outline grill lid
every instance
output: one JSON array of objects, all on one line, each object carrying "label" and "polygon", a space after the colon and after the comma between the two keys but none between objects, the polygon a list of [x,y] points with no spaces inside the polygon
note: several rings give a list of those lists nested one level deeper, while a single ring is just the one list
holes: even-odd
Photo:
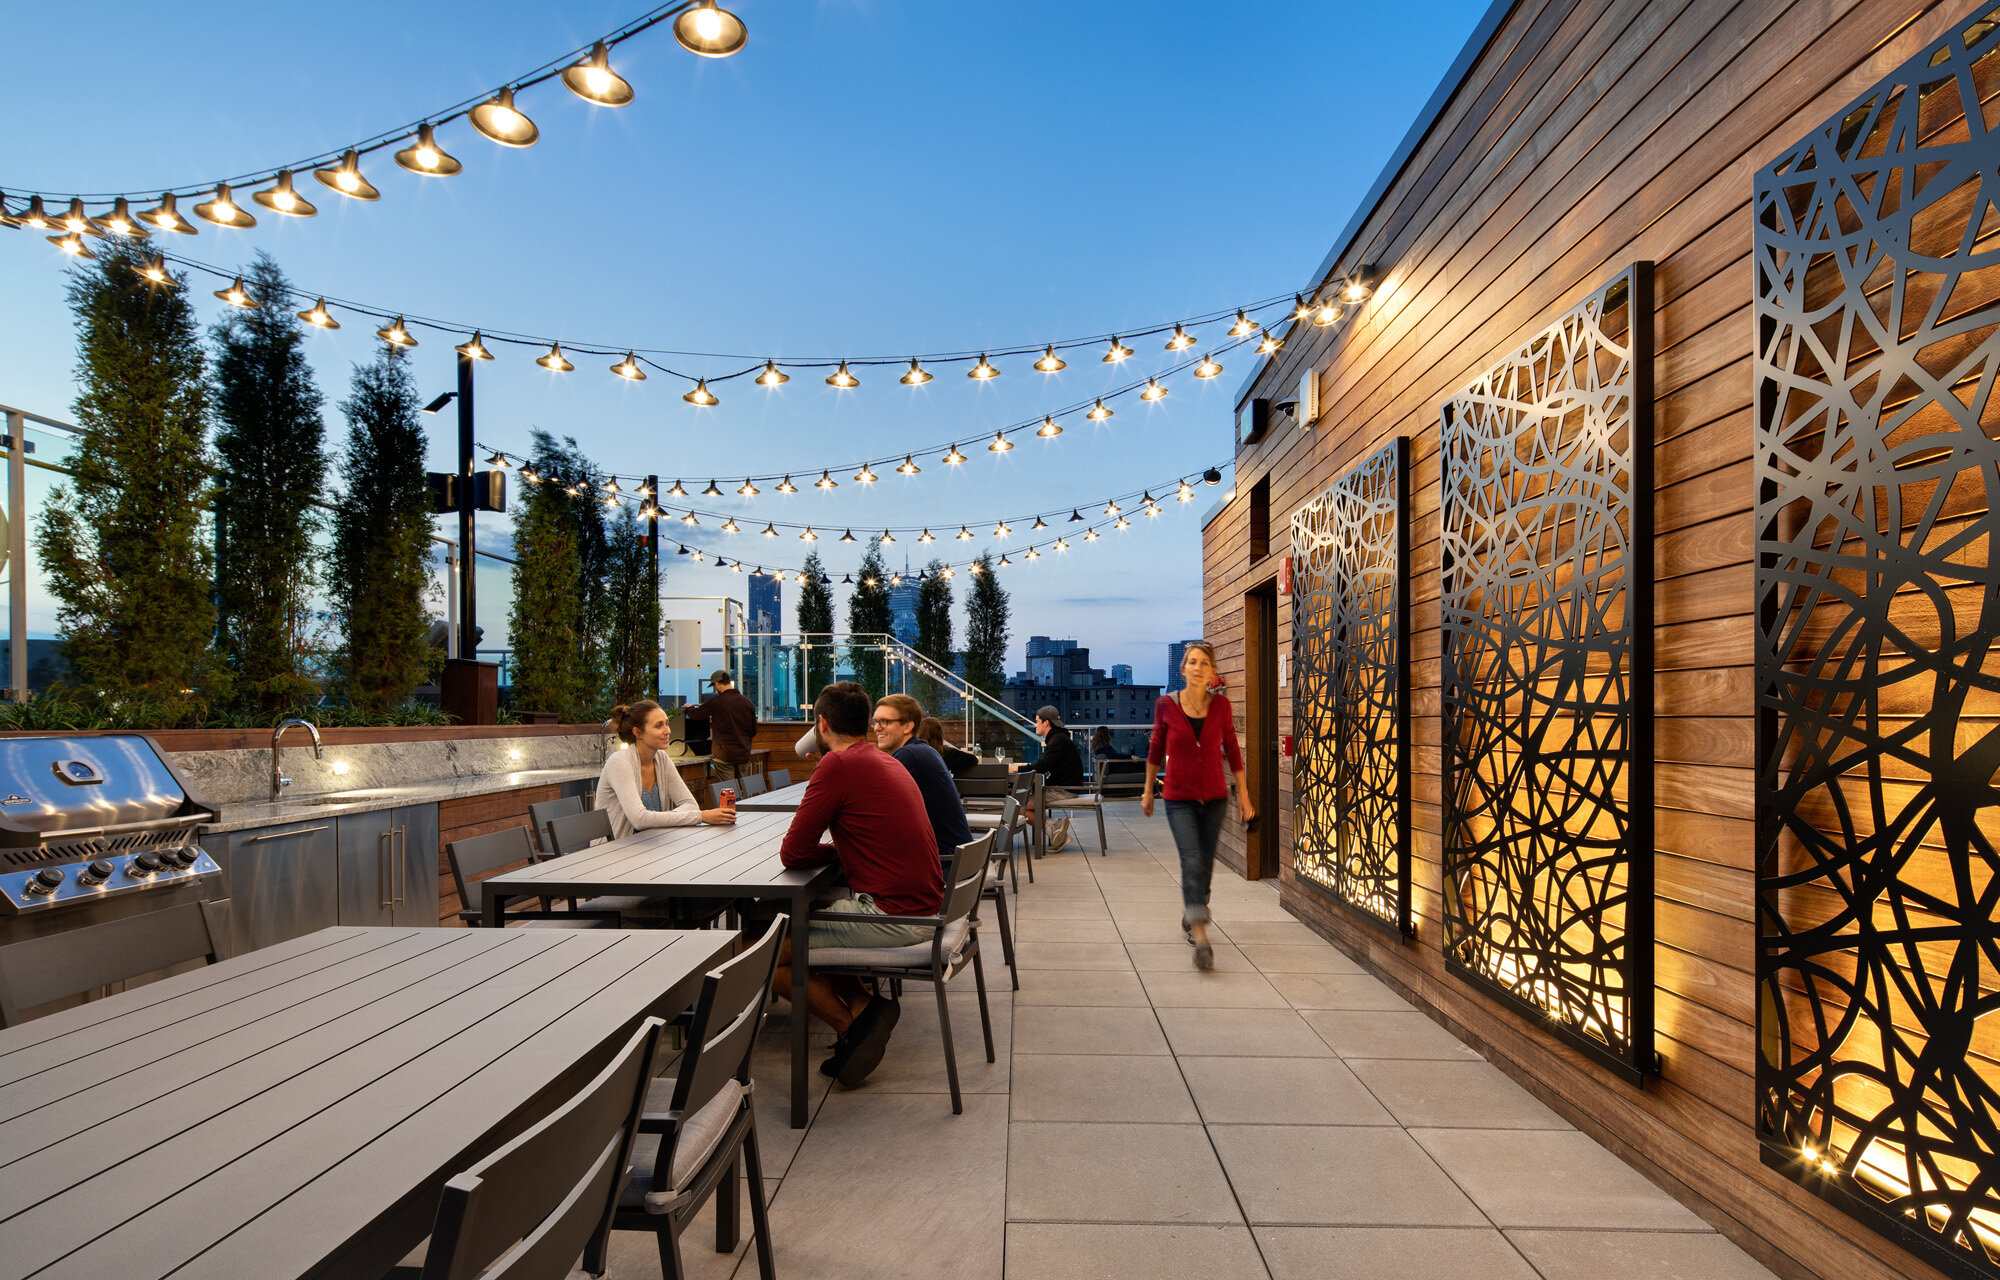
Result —
[{"label": "grill lid", "polygon": [[42,736],[0,738],[0,848],[23,848],[96,830],[136,830],[183,825],[190,819],[212,820],[218,811],[194,797],[151,739],[137,733],[82,737]]}]

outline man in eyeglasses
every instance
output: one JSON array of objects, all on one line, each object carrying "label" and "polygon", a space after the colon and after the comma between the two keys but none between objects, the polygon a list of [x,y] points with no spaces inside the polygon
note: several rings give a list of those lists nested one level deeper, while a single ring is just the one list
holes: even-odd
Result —
[{"label": "man in eyeglasses", "polygon": [[908,770],[922,795],[941,859],[948,856],[953,849],[973,839],[960,795],[942,756],[929,744],[915,737],[924,714],[920,703],[906,694],[891,694],[877,701],[872,722],[879,748],[889,753]]}]

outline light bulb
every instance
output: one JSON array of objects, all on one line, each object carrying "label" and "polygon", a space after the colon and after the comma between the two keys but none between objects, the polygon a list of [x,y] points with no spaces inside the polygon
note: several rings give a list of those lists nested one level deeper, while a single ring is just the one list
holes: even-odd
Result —
[{"label": "light bulb", "polygon": [[1046,346],[1044,355],[1034,363],[1034,369],[1046,373],[1054,373],[1066,368],[1066,362],[1057,355],[1054,346]]},{"label": "light bulb", "polygon": [[777,367],[774,362],[768,361],[764,370],[758,374],[755,380],[758,384],[767,388],[773,388],[782,385],[790,380],[789,376]]},{"label": "light bulb", "polygon": [[724,496],[722,492],[712,479],[707,488],[701,491],[703,496],[719,497]]},{"label": "light bulb", "polygon": [[1121,516],[1115,521],[1115,528],[1119,530],[1123,530],[1130,527],[1130,522],[1125,517]]},{"label": "light bulb", "polygon": [[1340,297],[1342,301],[1351,305],[1367,301],[1372,295],[1372,270],[1365,265],[1344,282],[1340,290]]},{"label": "light bulb", "polygon": [[1032,528],[1034,530],[1040,530],[1048,527],[1047,522],[1038,515]]},{"label": "light bulb", "polygon": [[922,368],[918,360],[913,358],[910,363],[910,369],[899,379],[902,384],[912,386],[924,385],[933,380],[933,375]]},{"label": "light bulb", "polygon": [[689,526],[696,526],[700,523],[694,512],[690,510],[681,517],[682,523]]},{"label": "light bulb", "polygon": [[1004,537],[1010,535],[1012,531],[1010,526],[1004,520],[996,524],[993,536],[1000,537]]},{"label": "light bulb", "polygon": [[666,491],[668,496],[686,497],[686,491],[681,481],[677,479],[672,487]]},{"label": "light bulb", "polygon": [[250,308],[256,306],[256,301],[248,292],[244,285],[243,279],[239,276],[226,288],[215,291],[214,296],[232,306],[240,308]]},{"label": "light bulb", "polygon": [[290,170],[280,170],[273,186],[253,193],[252,197],[255,202],[278,213],[295,217],[311,217],[317,214],[317,207],[297,193],[293,185],[293,176]]},{"label": "light bulb", "polygon": [[456,345],[454,350],[460,354],[472,360],[493,360],[493,355],[483,346],[482,335],[478,330],[466,343]]},{"label": "light bulb", "polygon": [[968,528],[962,526],[959,534],[955,536],[955,540],[963,541],[972,539],[973,535],[971,535]]},{"label": "light bulb", "polygon": [[555,372],[568,372],[573,370],[573,364],[564,357],[561,351],[559,343],[552,343],[550,351],[541,357],[537,358],[536,363],[540,366]]},{"label": "light bulb", "polygon": [[843,389],[850,389],[859,386],[859,380],[850,373],[846,361],[841,361],[836,371],[825,379],[828,385]]},{"label": "light bulb", "polygon": [[113,211],[98,221],[108,234],[130,238],[141,238],[147,235],[145,227],[133,216],[126,197],[121,196],[116,198]]},{"label": "light bulb", "polygon": [[1108,516],[1114,516],[1119,514],[1123,510],[1115,500],[1109,500],[1107,503],[1103,513]]},{"label": "light bulb", "polygon": [[1165,398],[1168,393],[1167,389],[1160,385],[1156,379],[1149,379],[1147,386],[1140,394],[1140,400],[1147,402],[1152,402]]},{"label": "light bulb", "polygon": [[1220,375],[1223,371],[1223,366],[1210,355],[1204,357],[1203,361],[1194,368],[1194,376],[1199,379],[1210,379]]},{"label": "light bulb", "polygon": [[925,528],[917,541],[921,544],[927,544],[936,540],[927,528]]},{"label": "light bulb", "polygon": [[1086,529],[1084,540],[1090,542],[1097,540],[1100,536],[1094,528]]},{"label": "light bulb", "polygon": [[1268,356],[1279,350],[1283,344],[1282,339],[1267,331],[1255,349],[1255,354]]},{"label": "light bulb", "polygon": [[1327,327],[1337,322],[1341,317],[1343,309],[1340,305],[1332,301],[1327,301],[1321,305],[1314,317],[1314,323],[1316,327]]},{"label": "light bulb", "polygon": [[634,353],[628,352],[624,360],[609,367],[610,371],[622,378],[633,381],[644,381],[647,377],[646,373],[636,360]]},{"label": "light bulb", "polygon": [[[168,192],[161,195],[159,205],[138,215],[141,219],[159,230],[191,235],[197,234],[197,229],[180,216],[177,210],[175,194]],[[39,207],[39,199],[31,203],[30,214]],[[27,225],[35,225],[24,216],[22,220]]]},{"label": "light bulb", "polygon": [[324,298],[320,298],[307,310],[296,313],[300,319],[315,327],[328,330],[336,330],[340,328],[340,324],[327,310]]},{"label": "light bulb", "polygon": [[843,543],[852,543],[856,541],[850,529],[844,531],[839,541]]},{"label": "light bulb", "polygon": [[673,30],[677,42],[691,52],[704,57],[726,57],[740,50],[747,41],[747,30],[742,20],[732,13],[717,7],[714,0],[702,0],[696,6],[684,11],[675,19]]},{"label": "light bulb", "polygon": [[990,363],[986,355],[982,353],[977,364],[966,374],[970,378],[976,380],[990,380],[1000,376],[999,370]]},{"label": "light bulb", "polygon": [[719,404],[719,398],[707,389],[705,379],[699,379],[695,387],[683,395],[683,401],[701,407],[712,407]]},{"label": "light bulb", "polygon": [[504,88],[492,99],[473,108],[468,116],[475,129],[495,143],[514,148],[523,148],[533,145],[539,138],[538,127],[514,106],[514,89],[510,86]]},{"label": "light bulb", "polygon": [[790,495],[798,492],[797,487],[791,480],[787,474],[776,488],[779,493]]},{"label": "light bulb", "polygon": [[105,232],[103,227],[85,213],[81,199],[73,198],[68,209],[58,220],[59,228],[73,233],[103,236]]},{"label": "light bulb", "polygon": [[426,123],[419,126],[416,140],[410,146],[396,152],[394,158],[398,165],[412,172],[433,176],[449,176],[461,172],[462,164],[436,143],[432,125]]},{"label": "light bulb", "polygon": [[218,184],[213,199],[196,205],[194,211],[196,215],[217,225],[241,229],[253,228],[258,222],[255,218],[235,203],[228,183]]},{"label": "light bulb", "polygon": [[[48,213],[40,196],[31,197],[28,207],[15,217],[21,225],[39,230],[55,230],[58,225],[56,219]],[[170,193],[162,195],[162,209],[172,210],[173,197]],[[152,216],[160,211],[155,210],[146,215],[150,221]]]},{"label": "light bulb", "polygon": [[1003,453],[1014,449],[1013,443],[1006,438],[1004,433],[996,432],[995,438],[987,447],[989,452]]},{"label": "light bulb", "polygon": [[739,496],[748,497],[757,496],[761,491],[747,477],[742,486],[736,491]]},{"label": "light bulb", "polygon": [[1061,551],[1066,551],[1068,547],[1067,541],[1059,537],[1052,545],[1054,550]]},{"label": "light bulb", "polygon": [[1254,332],[1260,327],[1258,322],[1250,319],[1243,310],[1239,309],[1236,314],[1235,322],[1227,332],[1229,337],[1238,338],[1245,337]]},{"label": "light bulb", "polygon": [[1025,556],[1029,561],[1040,559],[1040,554],[1035,548],[1030,547]]},{"label": "light bulb", "polygon": [[878,540],[884,544],[893,544],[896,540],[890,530],[885,529]]},{"label": "light bulb", "polygon": [[1043,438],[1052,438],[1063,433],[1063,428],[1051,417],[1045,417],[1036,434]]},{"label": "light bulb", "polygon": [[761,531],[761,535],[766,537],[776,539],[777,535],[773,524],[767,523],[766,529]]},{"label": "light bulb", "polygon": [[566,87],[585,100],[600,105],[616,107],[630,103],[634,96],[630,84],[609,68],[607,45],[599,40],[588,56],[563,71],[562,79]]},{"label": "light bulb", "polygon": [[809,525],[799,536],[799,539],[803,541],[818,541],[818,536]]},{"label": "light bulb", "polygon": [[379,191],[360,173],[358,151],[349,148],[344,154],[339,164],[315,170],[314,175],[322,184],[344,196],[365,201],[379,200]]},{"label": "light bulb", "polygon": [[1169,351],[1179,351],[1187,349],[1195,344],[1195,338],[1186,332],[1182,324],[1177,323],[1174,332],[1165,345],[1165,349]]},{"label": "light bulb", "polygon": [[740,531],[740,527],[731,516],[721,528],[724,533],[734,534]]},{"label": "light bulb", "polygon": [[914,461],[912,455],[906,455],[904,462],[895,469],[900,473],[907,475],[920,474],[921,468]]},{"label": "light bulb", "polygon": [[830,490],[838,487],[838,482],[832,480],[829,471],[823,470],[822,476],[819,480],[814,482],[814,487],[824,490]]},{"label": "light bulb", "polygon": [[1102,359],[1102,363],[1120,363],[1134,354],[1133,350],[1123,344],[1117,336],[1113,336],[1110,341],[1110,345]]},{"label": "light bulb", "polygon": [[173,280],[162,255],[156,253],[144,263],[139,273],[152,284],[172,284]]},{"label": "light bulb", "polygon": [[854,477],[856,481],[865,484],[871,484],[876,482],[878,478],[868,465],[864,464]]},{"label": "light bulb", "polygon": [[1087,412],[1086,417],[1093,421],[1101,421],[1109,419],[1115,416],[1114,411],[1105,405],[1100,397],[1094,403],[1092,409]]},{"label": "light bulb", "polygon": [[94,259],[95,255],[84,242],[78,232],[68,232],[61,235],[54,235],[46,237],[50,243],[55,245],[67,255],[87,259]]},{"label": "light bulb", "polygon": [[1301,294],[1295,294],[1294,308],[1291,317],[1294,321],[1304,319],[1311,315],[1314,308],[1313,304],[1308,303]]}]

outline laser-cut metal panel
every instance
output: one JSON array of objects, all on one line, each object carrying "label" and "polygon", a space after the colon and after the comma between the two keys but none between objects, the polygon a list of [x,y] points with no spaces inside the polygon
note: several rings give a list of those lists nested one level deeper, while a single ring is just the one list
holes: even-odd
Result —
[{"label": "laser-cut metal panel", "polygon": [[1410,932],[1410,833],[1407,556],[1407,440],[1397,437],[1293,515],[1293,670],[1295,838],[1294,871],[1299,881],[1401,935]]},{"label": "laser-cut metal panel", "polygon": [[2000,141],[1991,133],[2000,78],[1997,9],[1965,23],[1780,156],[1755,178],[1758,701],[1759,1132],[1765,1161],[1944,1269],[1966,1277],[2000,1274],[2000,866],[1994,770],[2000,762],[2000,580],[1992,565],[2000,422],[1993,396],[2000,346]]},{"label": "laser-cut metal panel", "polygon": [[1459,973],[1540,1018],[1548,1028],[1635,1081],[1653,1067],[1652,928],[1652,266],[1641,261],[1627,268],[1547,330],[1450,400],[1442,412],[1442,690],[1445,802],[1442,854],[1446,962]]}]

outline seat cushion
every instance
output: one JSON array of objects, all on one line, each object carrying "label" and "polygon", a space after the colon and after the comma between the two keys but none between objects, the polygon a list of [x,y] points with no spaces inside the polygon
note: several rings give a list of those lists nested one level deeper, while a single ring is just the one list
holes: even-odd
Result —
[{"label": "seat cushion", "polygon": [[[620,1207],[656,1213],[667,1212],[700,1172],[735,1117],[747,1090],[732,1078],[711,1101],[685,1120],[676,1147],[668,1192],[652,1191],[653,1175],[663,1137],[658,1133],[641,1133],[634,1142],[632,1174],[620,1196]],[[677,1078],[661,1077],[649,1087],[646,1109],[648,1115],[664,1114],[670,1106]]]},{"label": "seat cushion", "polygon": [[1047,802],[1050,808],[1098,808],[1102,799],[1094,793],[1079,793],[1062,799],[1052,799]]},{"label": "seat cushion", "polygon": [[[827,967],[929,968],[933,944],[925,941],[898,948],[814,948],[809,955],[809,963],[813,968]],[[948,960],[955,962],[963,948],[969,932],[969,921],[961,918],[946,926],[944,951]]]}]

